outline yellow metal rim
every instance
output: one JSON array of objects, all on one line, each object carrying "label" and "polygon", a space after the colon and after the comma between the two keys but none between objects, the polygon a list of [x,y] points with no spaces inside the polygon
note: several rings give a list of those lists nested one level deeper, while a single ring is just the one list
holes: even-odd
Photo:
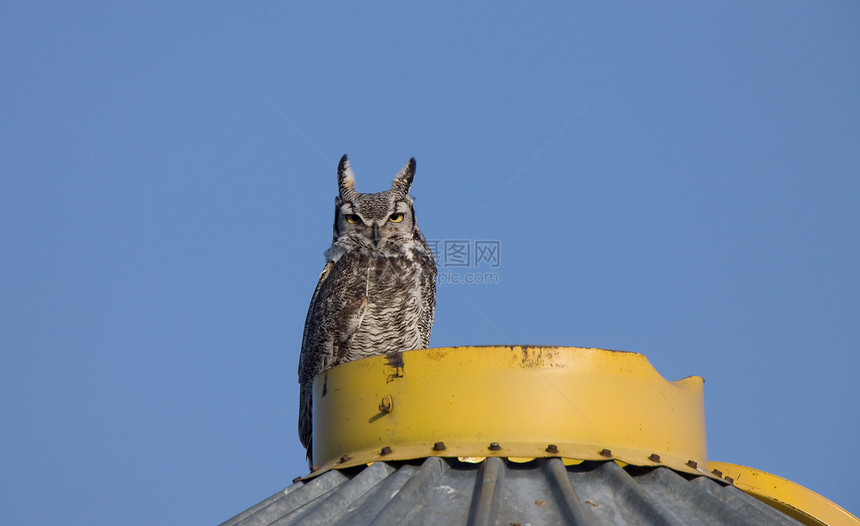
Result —
[{"label": "yellow metal rim", "polygon": [[828,499],[804,487],[775,475],[749,467],[721,462],[708,462],[708,468],[732,483],[740,489],[801,522],[808,525],[851,526],[860,526],[859,519]]},{"label": "yellow metal rim", "polygon": [[613,460],[641,466],[665,466],[692,474],[713,476],[707,469],[703,392],[703,378],[694,376],[673,382],[664,380],[642,354],[575,347],[488,346],[427,349],[367,358],[340,365],[316,377],[314,388],[314,412],[313,463],[319,467],[313,474],[384,460],[408,460],[432,456],[474,458],[497,456],[521,462],[544,457],[562,457],[572,464],[583,460]]}]

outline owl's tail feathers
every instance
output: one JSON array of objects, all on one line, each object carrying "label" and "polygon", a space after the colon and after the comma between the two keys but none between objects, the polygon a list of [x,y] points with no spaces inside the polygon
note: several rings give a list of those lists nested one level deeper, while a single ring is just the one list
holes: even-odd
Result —
[{"label": "owl's tail feathers", "polygon": [[305,393],[303,388],[300,394],[300,402],[298,426],[298,431],[300,442],[306,449],[306,457],[309,467],[312,467],[312,399],[309,393]]}]

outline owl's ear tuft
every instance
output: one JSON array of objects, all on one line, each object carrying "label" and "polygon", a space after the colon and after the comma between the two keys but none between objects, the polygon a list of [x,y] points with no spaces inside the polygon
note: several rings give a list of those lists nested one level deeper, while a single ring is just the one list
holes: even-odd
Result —
[{"label": "owl's ear tuft", "polygon": [[405,196],[409,192],[412,182],[416,167],[416,162],[414,158],[410,158],[410,159],[393,180],[391,190]]},{"label": "owl's ear tuft", "polygon": [[342,201],[349,201],[355,190],[355,179],[349,163],[348,157],[345,153],[340,160],[338,166],[338,180],[339,194]]}]

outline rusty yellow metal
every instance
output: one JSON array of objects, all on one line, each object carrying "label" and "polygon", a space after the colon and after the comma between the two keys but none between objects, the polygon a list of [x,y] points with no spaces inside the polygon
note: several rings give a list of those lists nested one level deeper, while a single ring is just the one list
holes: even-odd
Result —
[{"label": "rusty yellow metal", "polygon": [[704,467],[707,462],[702,378],[693,376],[672,382],[663,379],[642,354],[575,347],[488,346],[426,349],[373,357],[340,365],[316,377],[314,388],[314,412],[313,463],[321,467],[313,473],[383,460],[405,460],[430,456],[469,457],[502,456],[522,460],[543,457],[563,457],[568,464],[583,460],[614,460],[634,465],[670,467],[679,471],[714,477]]},{"label": "rusty yellow metal", "polygon": [[720,462],[708,462],[708,470],[716,469],[722,476],[730,478],[735,486],[799,521],[804,524],[812,526],[826,525],[835,526],[860,526],[860,520],[836,504],[816,493],[797,484],[767,472],[744,466]]}]

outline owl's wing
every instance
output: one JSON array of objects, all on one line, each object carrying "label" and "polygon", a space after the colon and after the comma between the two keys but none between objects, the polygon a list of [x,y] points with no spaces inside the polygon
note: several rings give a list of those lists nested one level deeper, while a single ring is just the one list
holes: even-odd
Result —
[{"label": "owl's wing", "polygon": [[310,442],[312,431],[312,387],[313,379],[321,369],[326,348],[331,352],[332,346],[331,340],[321,323],[320,311],[324,310],[320,304],[321,292],[329,276],[334,263],[329,260],[320,275],[320,277],[312,297],[305,323],[298,367],[298,378],[300,386],[300,402],[298,428],[299,437],[302,444],[308,451],[308,457],[310,457]]},{"label": "owl's wing", "polygon": [[350,340],[361,324],[367,305],[365,294],[367,278],[365,273],[355,272],[360,263],[360,256],[349,253],[334,261],[328,261],[322,272],[310,304],[305,324],[298,371],[300,391],[299,435],[303,445],[310,450],[312,427],[312,389],[314,377],[345,360],[348,354]]},{"label": "owl's wing", "polygon": [[428,257],[424,258],[421,263],[423,267],[421,287],[421,291],[422,303],[418,325],[422,340],[422,348],[428,348],[435,315],[436,295],[436,285],[437,271],[435,261],[428,247],[427,252]]},{"label": "owl's wing", "polygon": [[415,236],[416,245],[415,259],[421,268],[420,294],[421,302],[418,321],[418,327],[421,338],[421,348],[428,348],[435,315],[437,269],[434,255],[422,233],[416,229]]},{"label": "owl's wing", "polygon": [[315,315],[315,311],[319,310],[318,305],[321,291],[331,272],[334,262],[328,260],[320,276],[318,282],[314,291],[305,321],[298,372],[300,383],[302,380],[303,372],[307,370],[307,361],[311,358],[308,356],[310,349],[308,348],[316,338],[319,327],[317,326],[318,319]]}]

